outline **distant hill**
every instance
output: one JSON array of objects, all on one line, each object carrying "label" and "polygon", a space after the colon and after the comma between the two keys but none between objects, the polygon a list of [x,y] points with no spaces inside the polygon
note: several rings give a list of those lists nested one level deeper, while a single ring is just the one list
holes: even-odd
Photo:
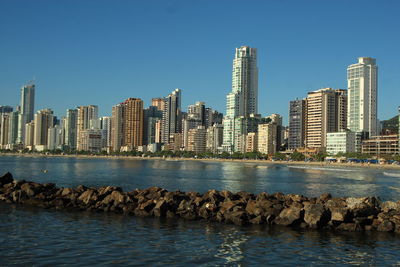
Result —
[{"label": "distant hill", "polygon": [[387,120],[381,121],[382,123],[382,132],[385,133],[398,133],[398,129],[399,125],[398,124],[399,120],[398,115],[392,118]]}]

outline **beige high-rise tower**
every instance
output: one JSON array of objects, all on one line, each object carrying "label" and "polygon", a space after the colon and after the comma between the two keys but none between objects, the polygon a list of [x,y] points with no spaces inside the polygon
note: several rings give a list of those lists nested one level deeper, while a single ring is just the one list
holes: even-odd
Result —
[{"label": "beige high-rise tower", "polygon": [[124,114],[124,131],[125,129],[124,138],[124,146],[126,146],[128,150],[132,150],[137,148],[138,146],[142,146],[143,142],[143,101],[138,98],[129,98],[123,103],[125,107]]},{"label": "beige high-rise tower", "polygon": [[152,98],[152,104],[150,105],[155,106],[156,106],[158,110],[163,111],[164,111],[164,108],[165,102],[164,98]]},{"label": "beige high-rise tower", "polygon": [[306,104],[306,147],[311,148],[326,148],[326,134],[329,132],[335,132],[346,129],[347,107],[346,105],[347,101],[347,90],[341,89],[324,88],[319,90],[308,93]]}]

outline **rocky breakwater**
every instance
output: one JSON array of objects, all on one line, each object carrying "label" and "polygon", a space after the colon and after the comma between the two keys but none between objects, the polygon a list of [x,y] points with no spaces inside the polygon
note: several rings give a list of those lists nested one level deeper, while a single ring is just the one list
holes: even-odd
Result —
[{"label": "rocky breakwater", "polygon": [[211,190],[203,194],[195,192],[168,191],[162,188],[154,187],[141,190],[137,189],[130,192],[123,192],[121,188],[112,186],[94,188],[81,185],[74,188],[57,188],[54,183],[43,184],[32,182],[14,180],[10,172],[0,178],[0,200],[10,203],[16,203],[60,210],[68,209],[123,213],[139,216],[152,216],[157,217],[180,218],[191,220],[204,220],[236,224],[236,225],[257,224],[281,225],[294,227],[316,229],[329,229],[339,231],[371,231],[400,232],[400,201],[396,202],[389,201],[383,202],[374,197],[352,198],[334,198],[329,194],[324,194],[317,198],[310,198],[299,195],[276,193],[272,194],[262,193],[256,195],[246,192],[236,192]]}]

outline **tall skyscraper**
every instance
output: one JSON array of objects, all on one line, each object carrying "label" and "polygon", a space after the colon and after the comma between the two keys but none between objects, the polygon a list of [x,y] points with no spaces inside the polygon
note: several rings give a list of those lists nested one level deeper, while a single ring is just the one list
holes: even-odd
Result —
[{"label": "tall skyscraper", "polygon": [[111,117],[107,116],[105,116],[100,118],[99,119],[99,127],[102,133],[103,137],[103,147],[107,147],[107,148],[111,147]]},{"label": "tall skyscraper", "polygon": [[78,109],[77,128],[77,150],[82,150],[81,143],[81,132],[88,129],[98,129],[98,106],[94,105],[90,105],[88,106],[80,106],[76,109]]},{"label": "tall skyscraper", "polygon": [[347,119],[348,127],[351,131],[358,132],[367,132],[370,136],[374,136],[378,134],[377,129],[377,71],[376,60],[369,57],[358,57],[358,63],[350,65],[347,69],[348,91],[348,106]]},{"label": "tall skyscraper", "polygon": [[246,118],[250,116],[250,114],[257,114],[258,110],[258,80],[257,53],[256,48],[251,48],[247,46],[243,46],[236,49],[235,56],[233,61],[232,82],[232,91],[227,95],[226,114],[224,121],[224,136],[223,147],[225,151],[231,152],[235,151],[235,137],[234,133],[235,125],[235,118],[241,116]]},{"label": "tall skyscraper", "polygon": [[155,135],[156,137],[156,124],[158,120],[162,120],[163,111],[159,110],[157,106],[152,106],[147,107],[149,108],[144,110],[143,133],[143,145],[151,144],[156,142]]},{"label": "tall skyscraper", "polygon": [[8,143],[12,145],[17,144],[18,142],[18,136],[19,118],[19,112],[15,111],[13,112],[8,113],[9,115],[9,132]]},{"label": "tall skyscraper", "polygon": [[5,149],[7,144],[8,144],[9,130],[9,124],[10,118],[9,113],[3,113],[1,114],[0,115],[0,147],[1,149]]},{"label": "tall skyscraper", "polygon": [[34,116],[34,112],[35,92],[35,85],[34,83],[30,83],[26,85],[24,85],[21,89],[21,95],[20,110],[18,126],[18,133],[17,142],[19,143],[24,143],[25,124],[30,122],[33,120]]},{"label": "tall skyscraper", "polygon": [[123,103],[113,106],[112,110],[111,127],[111,151],[118,152],[120,151],[122,146],[123,146],[124,134],[124,111],[125,109]]},{"label": "tall skyscraper", "polygon": [[142,146],[143,142],[143,101],[138,98],[128,98],[124,103],[125,107],[124,120],[125,129],[124,138],[124,146],[126,146],[128,151],[135,150],[138,146]]},{"label": "tall skyscraper", "polygon": [[67,109],[67,111],[65,121],[65,144],[68,149],[75,150],[77,146],[77,126],[78,110],[76,109]]},{"label": "tall skyscraper", "polygon": [[168,143],[171,136],[175,133],[181,133],[182,128],[181,107],[181,89],[176,89],[164,99],[164,107],[162,123],[162,143]]},{"label": "tall skyscraper", "polygon": [[288,148],[291,150],[304,147],[305,141],[305,132],[306,120],[305,122],[306,114],[306,99],[297,99],[289,102],[289,127]]}]

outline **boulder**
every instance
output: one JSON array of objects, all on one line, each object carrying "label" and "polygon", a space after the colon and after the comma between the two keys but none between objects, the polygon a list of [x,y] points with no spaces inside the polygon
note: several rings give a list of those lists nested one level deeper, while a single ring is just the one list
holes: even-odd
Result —
[{"label": "boulder", "polygon": [[382,202],[380,206],[383,212],[388,212],[392,210],[400,211],[400,202],[386,201],[387,202]]},{"label": "boulder", "polygon": [[111,186],[107,186],[105,187],[100,187],[97,191],[99,200],[101,200],[105,198],[105,197],[109,195],[114,191],[122,192],[122,188],[120,187]]},{"label": "boulder", "polygon": [[2,186],[9,183],[13,182],[13,177],[11,173],[9,172],[6,173],[2,176],[0,178],[0,186]]},{"label": "boulder", "polygon": [[330,214],[329,210],[326,210],[324,206],[321,204],[309,204],[311,205],[306,205],[304,208],[304,220],[308,225],[309,227],[314,229],[323,227],[324,226],[329,222],[330,218]]},{"label": "boulder", "polygon": [[295,207],[289,207],[282,210],[277,218],[275,218],[274,222],[279,225],[283,225],[287,226],[291,225],[295,225],[301,222],[303,214],[303,210],[301,208]]},{"label": "boulder", "polygon": [[241,210],[237,211],[228,212],[224,214],[225,222],[228,223],[232,223],[236,225],[243,225],[248,224],[248,217],[246,212],[244,211],[239,211]]},{"label": "boulder", "polygon": [[330,193],[324,193],[320,195],[317,201],[320,202],[324,203],[331,199],[332,197]]},{"label": "boulder", "polygon": [[237,200],[241,197],[239,195],[235,194],[234,194],[231,192],[227,190],[223,190],[219,192],[220,196],[225,200],[223,201],[232,201]]},{"label": "boulder", "polygon": [[347,198],[346,200],[346,204],[347,206],[353,214],[354,217],[367,217],[371,215],[375,215],[379,213],[380,208],[379,207],[379,201],[374,197],[370,198]]},{"label": "boulder", "polygon": [[244,203],[243,202],[239,200],[234,200],[236,201],[225,201],[220,204],[220,208],[219,211],[223,214],[224,214],[229,211],[232,211],[236,206],[243,207],[244,205]]},{"label": "boulder", "polygon": [[215,190],[210,190],[206,192],[202,197],[205,201],[206,202],[220,203],[220,202],[224,201],[225,198],[221,195],[219,191]]},{"label": "boulder", "polygon": [[386,219],[382,221],[378,224],[377,229],[379,231],[386,232],[390,232],[394,231],[394,224],[390,221]]},{"label": "boulder", "polygon": [[74,194],[74,189],[70,188],[63,188],[60,195],[63,197],[65,197],[72,194],[73,192]]},{"label": "boulder", "polygon": [[260,193],[256,196],[256,200],[259,201],[265,200],[269,200],[271,196],[267,193],[266,192],[262,192]]},{"label": "boulder", "polygon": [[154,216],[159,217],[165,217],[168,210],[168,204],[166,200],[162,199],[160,200],[158,200],[155,204],[153,211]]},{"label": "boulder", "polygon": [[25,192],[28,197],[32,197],[34,196],[36,192],[35,191],[36,188],[35,187],[32,183],[26,183],[22,184],[20,188],[21,188],[21,190]]},{"label": "boulder", "polygon": [[151,213],[151,212],[156,205],[157,204],[153,201],[155,200],[147,200],[147,201],[142,203],[138,205],[138,209],[141,210],[143,210],[147,212],[147,213]]},{"label": "boulder", "polygon": [[151,187],[145,190],[145,197],[148,199],[158,199],[164,196],[168,191],[159,187]]},{"label": "boulder", "polygon": [[83,185],[79,185],[76,187],[76,191],[80,193],[82,193],[88,189],[89,188]]},{"label": "boulder", "polygon": [[97,202],[98,198],[98,196],[97,191],[96,191],[92,189],[89,189],[85,191],[78,197],[78,200],[86,205],[91,205]]},{"label": "boulder", "polygon": [[330,207],[331,216],[331,220],[335,222],[342,222],[349,221],[351,218],[348,208],[336,207],[332,207],[331,209]]},{"label": "boulder", "polygon": [[291,194],[287,195],[288,198],[294,202],[298,202],[301,203],[308,200],[307,198],[301,195],[294,194]]},{"label": "boulder", "polygon": [[253,196],[255,195],[244,191],[239,191],[241,192],[237,192],[236,195],[238,195],[240,198],[245,200],[246,201],[251,200],[249,199],[254,199],[255,197]]},{"label": "boulder", "polygon": [[249,221],[251,224],[262,224],[266,222],[266,221],[265,217],[264,217],[260,215],[261,216],[258,216],[254,218]]}]

